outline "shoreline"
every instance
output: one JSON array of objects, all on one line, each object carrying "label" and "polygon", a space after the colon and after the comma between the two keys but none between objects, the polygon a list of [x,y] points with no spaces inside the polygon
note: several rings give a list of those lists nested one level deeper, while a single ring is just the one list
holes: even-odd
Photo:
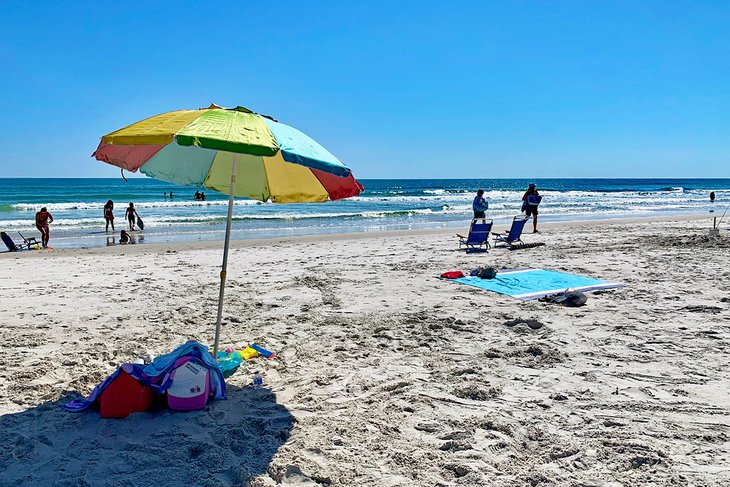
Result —
[{"label": "shoreline", "polygon": [[[83,180],[67,183],[42,178],[33,183],[11,184],[6,181],[0,193],[0,228],[15,239],[18,230],[27,236],[38,236],[32,216],[42,206],[48,206],[56,221],[51,226],[51,246],[58,249],[107,247],[117,244],[120,231],[128,225],[122,217],[127,200],[134,202],[147,231],[134,234],[137,243],[156,244],[220,241],[224,238],[228,198],[213,192],[207,202],[194,201],[192,188],[177,188],[175,201],[163,200],[164,191],[170,191],[170,185],[148,178],[125,182],[113,178],[105,182],[87,182]],[[429,231],[435,229],[462,231],[472,215],[471,207],[474,189],[483,187],[490,206],[487,216],[499,224],[506,223],[519,213],[520,201],[527,182],[519,179],[399,179],[371,181],[365,192],[357,197],[317,204],[269,204],[247,199],[236,199],[231,238],[235,240],[270,239],[307,235],[332,235],[389,231]],[[540,213],[541,224],[547,229],[546,222],[618,220],[638,218],[675,218],[724,210],[730,199],[730,179],[688,179],[684,180],[644,179],[629,180],[612,178],[596,180],[552,178],[537,184],[544,198]],[[102,206],[108,199],[116,202],[116,232],[106,232]],[[713,206],[708,197],[711,190],[716,191],[717,204]]]},{"label": "shoreline", "polygon": [[[385,230],[339,233],[329,233],[231,240],[229,248],[233,249],[268,246],[274,244],[297,243],[295,242],[310,243],[328,241],[343,241],[378,238],[439,235],[455,235],[455,232],[468,232],[468,222],[461,227],[445,227],[422,229],[398,230]],[[113,254],[157,252],[163,252],[168,250],[183,251],[215,249],[222,249],[224,240],[185,241],[136,244],[90,247],[65,247],[52,249],[53,255]],[[639,224],[653,222],[693,222],[706,219],[711,222],[712,216],[700,214],[687,214],[685,215],[670,215],[654,217],[609,218],[539,222],[538,229],[562,229],[590,227],[602,225],[616,225]],[[12,256],[26,258],[47,256],[47,252],[37,251],[9,252],[0,252],[0,259]],[[509,224],[495,222],[494,229],[509,229]],[[529,236],[533,236],[528,223],[523,234]]]}]

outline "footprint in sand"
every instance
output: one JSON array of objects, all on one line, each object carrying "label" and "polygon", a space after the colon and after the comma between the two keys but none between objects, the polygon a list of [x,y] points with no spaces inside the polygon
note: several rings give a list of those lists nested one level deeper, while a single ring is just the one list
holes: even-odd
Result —
[{"label": "footprint in sand", "polygon": [[518,319],[509,320],[503,323],[504,326],[511,328],[522,326],[526,326],[533,330],[537,330],[543,328],[544,324],[536,320],[532,319],[522,319],[518,318]]},{"label": "footprint in sand", "polygon": [[425,432],[432,433],[438,432],[441,428],[441,426],[437,423],[417,423],[419,424],[415,425],[414,429]]}]

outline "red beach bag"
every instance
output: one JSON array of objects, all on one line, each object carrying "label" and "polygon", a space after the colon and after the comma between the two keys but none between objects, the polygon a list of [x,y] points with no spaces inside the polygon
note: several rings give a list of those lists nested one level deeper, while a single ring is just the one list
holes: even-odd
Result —
[{"label": "red beach bag", "polygon": [[129,374],[122,370],[118,376],[108,385],[100,395],[98,399],[101,417],[106,418],[124,418],[135,412],[147,411],[152,405],[154,398],[154,392],[150,387],[143,385]]},{"label": "red beach bag", "polygon": [[445,272],[440,275],[440,277],[448,279],[456,279],[460,278],[465,277],[464,273],[460,270],[455,270],[457,271],[451,271]]}]

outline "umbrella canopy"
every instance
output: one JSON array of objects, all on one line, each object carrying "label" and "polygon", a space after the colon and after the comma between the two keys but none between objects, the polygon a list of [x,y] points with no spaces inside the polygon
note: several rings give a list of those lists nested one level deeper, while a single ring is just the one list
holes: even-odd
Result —
[{"label": "umbrella canopy", "polygon": [[237,176],[233,190],[234,196],[278,203],[319,202],[356,196],[362,189],[347,167],[318,143],[300,131],[242,107],[227,110],[212,104],[208,109],[173,111],[154,116],[103,136],[93,157],[131,172],[139,171],[150,177],[184,186],[200,186],[226,194],[231,192],[230,182],[233,163],[236,162]]},{"label": "umbrella canopy", "polygon": [[229,200],[215,333],[214,356],[217,360],[231,227],[234,196],[278,203],[321,202],[356,196],[364,189],[353,177],[349,168],[311,138],[296,129],[242,107],[223,109],[215,104],[206,109],[173,111],[154,116],[103,136],[92,157],[132,172],[139,171],[153,178],[185,186],[201,186],[229,195]]}]

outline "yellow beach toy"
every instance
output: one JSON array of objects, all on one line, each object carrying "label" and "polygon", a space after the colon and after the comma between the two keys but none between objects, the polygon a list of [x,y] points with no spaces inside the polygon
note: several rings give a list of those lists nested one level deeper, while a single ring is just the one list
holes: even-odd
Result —
[{"label": "yellow beach toy", "polygon": [[244,360],[249,360],[253,358],[257,357],[261,354],[258,354],[260,353],[250,346],[248,346],[244,349],[239,351]]}]

